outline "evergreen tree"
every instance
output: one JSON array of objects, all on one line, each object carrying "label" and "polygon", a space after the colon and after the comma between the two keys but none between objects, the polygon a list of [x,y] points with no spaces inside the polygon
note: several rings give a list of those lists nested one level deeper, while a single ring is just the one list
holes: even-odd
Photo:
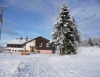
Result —
[{"label": "evergreen tree", "polygon": [[91,38],[89,38],[88,42],[90,46],[93,46],[93,43]]},{"label": "evergreen tree", "polygon": [[75,40],[78,44],[79,43],[81,42],[80,37],[80,33],[77,28],[78,25],[77,25],[75,20],[73,16],[72,21],[73,21],[74,33]]},{"label": "evergreen tree", "polygon": [[57,22],[54,26],[54,30],[52,34],[53,38],[53,40],[54,44],[59,46],[60,50],[60,54],[65,54],[65,53],[69,54],[73,53],[74,55],[76,52],[75,53],[76,49],[76,41],[78,41],[80,40],[76,38],[79,38],[77,32],[78,34],[78,32],[74,19],[71,19],[71,16],[69,15],[69,11],[66,5],[67,4],[64,4],[61,9],[61,11],[58,18],[57,17]]}]

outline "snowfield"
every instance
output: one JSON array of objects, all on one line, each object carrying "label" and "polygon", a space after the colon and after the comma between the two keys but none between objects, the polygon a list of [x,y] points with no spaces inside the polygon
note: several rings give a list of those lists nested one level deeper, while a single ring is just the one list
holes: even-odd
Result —
[{"label": "snowfield", "polygon": [[6,54],[0,53],[0,77],[100,77],[100,48],[96,47],[80,47],[79,49],[78,47],[77,54],[75,55],[67,55],[61,56],[57,54],[33,54],[25,56],[21,56],[20,54]]}]

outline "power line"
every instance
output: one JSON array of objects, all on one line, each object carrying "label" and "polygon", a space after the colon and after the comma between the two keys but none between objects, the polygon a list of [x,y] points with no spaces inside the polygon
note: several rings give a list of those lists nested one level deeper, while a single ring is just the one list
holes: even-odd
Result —
[{"label": "power line", "polygon": [[93,15],[91,16],[86,18],[82,20],[77,22],[78,23],[85,21],[92,18],[96,16],[97,15]]}]

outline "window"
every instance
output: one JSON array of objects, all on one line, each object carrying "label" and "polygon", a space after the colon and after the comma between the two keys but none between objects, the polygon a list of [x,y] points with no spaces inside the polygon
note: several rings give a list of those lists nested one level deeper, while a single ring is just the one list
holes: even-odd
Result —
[{"label": "window", "polygon": [[49,43],[46,43],[46,47],[49,47]]},{"label": "window", "polygon": [[39,47],[43,47],[43,43],[41,43],[40,42]]},{"label": "window", "polygon": [[21,45],[18,45],[15,47],[20,48],[21,48]]},{"label": "window", "polygon": [[5,51],[11,51],[11,49],[5,49]]},{"label": "window", "polygon": [[8,51],[11,51],[11,49],[8,49]]},{"label": "window", "polygon": [[15,52],[17,51],[16,49]]},{"label": "window", "polygon": [[21,52],[21,50],[18,50],[18,52]]}]

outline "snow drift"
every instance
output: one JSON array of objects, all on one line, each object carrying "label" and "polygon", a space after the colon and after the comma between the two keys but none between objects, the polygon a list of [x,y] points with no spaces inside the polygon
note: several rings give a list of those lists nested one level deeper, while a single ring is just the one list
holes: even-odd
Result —
[{"label": "snow drift", "polygon": [[75,55],[67,55],[61,56],[58,54],[35,54],[24,56],[19,55],[21,54],[6,54],[0,53],[0,77],[100,77],[100,48],[96,47],[79,47],[77,51],[77,54]]}]

